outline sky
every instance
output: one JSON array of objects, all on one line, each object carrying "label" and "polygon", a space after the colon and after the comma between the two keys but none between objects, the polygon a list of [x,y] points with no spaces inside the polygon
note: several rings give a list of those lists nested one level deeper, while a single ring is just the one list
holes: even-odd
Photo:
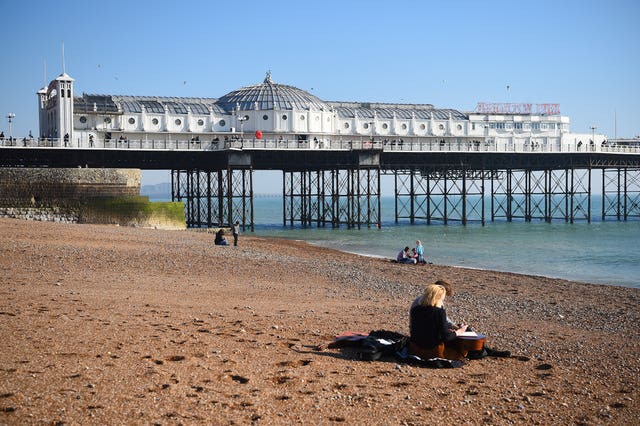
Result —
[{"label": "sky", "polygon": [[[75,79],[75,93],[199,97],[217,98],[242,87],[260,83],[269,69],[274,82],[304,89],[326,101],[347,101],[409,103],[430,103],[437,107],[473,111],[479,102],[558,103],[562,114],[571,118],[571,132],[590,133],[591,125],[609,138],[640,136],[640,0],[623,0],[453,1],[322,1],[318,2],[246,0],[242,2],[194,1],[20,1],[0,0],[3,40],[0,73],[0,129],[8,134],[8,114],[13,112],[12,135],[38,134],[37,91],[63,72],[63,44],[65,72]],[[168,173],[145,173],[147,183],[168,179]]]}]

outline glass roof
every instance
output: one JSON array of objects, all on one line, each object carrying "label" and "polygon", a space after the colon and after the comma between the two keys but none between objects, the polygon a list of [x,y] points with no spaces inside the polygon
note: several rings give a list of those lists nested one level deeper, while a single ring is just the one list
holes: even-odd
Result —
[{"label": "glass roof", "polygon": [[146,112],[151,113],[164,113],[164,109],[163,105],[159,102],[154,100],[141,100],[139,101],[144,107]]},{"label": "glass roof", "polygon": [[229,93],[218,99],[218,104],[228,112],[238,108],[242,110],[289,110],[293,109],[300,110],[328,110],[328,106],[321,100],[315,96],[305,91],[292,86],[285,85],[274,83],[271,79],[270,73],[267,73],[265,80],[260,84],[245,87]]},{"label": "glass roof", "polygon": [[424,108],[426,106],[418,105],[413,107],[410,105],[397,105],[377,104],[381,106],[363,107],[345,106],[339,105],[334,107],[339,118],[354,118],[356,115],[361,118],[373,118],[374,112],[377,119],[393,119],[395,114],[395,119],[409,119],[414,118],[423,120],[432,118],[440,120],[447,119],[451,116],[452,120],[467,120],[468,116],[460,111],[449,109]]},{"label": "glass roof", "polygon": [[438,109],[430,104],[404,104],[349,102],[326,102],[311,94],[296,87],[274,83],[269,72],[262,83],[246,87],[230,92],[218,99],[212,98],[148,97],[136,96],[84,95],[74,100],[75,110],[91,112],[96,108],[98,113],[122,112],[127,113],[141,113],[144,108],[145,113],[163,114],[167,111],[172,114],[181,114],[208,115],[212,112],[217,115],[227,115],[238,108],[242,111],[259,110],[300,110],[333,111],[342,119],[358,117],[372,120],[374,116],[378,119],[408,119],[467,120],[469,115],[453,109]]},{"label": "glass roof", "polygon": [[83,94],[82,97],[76,97],[74,100],[74,110],[88,112],[94,111],[94,106],[98,113],[99,112],[118,112],[118,108],[110,95],[95,95]]}]

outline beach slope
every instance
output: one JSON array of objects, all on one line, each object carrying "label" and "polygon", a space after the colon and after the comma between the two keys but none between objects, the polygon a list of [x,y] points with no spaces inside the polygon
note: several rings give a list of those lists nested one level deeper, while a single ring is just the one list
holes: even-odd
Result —
[{"label": "beach slope", "polygon": [[[430,265],[414,266],[347,254],[298,242],[241,235],[239,247],[215,247],[212,234],[193,231],[170,231],[97,225],[75,225],[0,219],[0,424],[390,424],[639,424],[640,331],[639,289],[593,285],[531,276]],[[449,280],[457,294],[446,302],[450,317],[487,334],[490,346],[511,351],[514,357],[474,360],[457,369],[427,369],[390,360],[367,362],[353,359],[348,352],[326,347],[335,335],[348,331],[367,332],[380,329],[408,333],[408,307],[425,285],[441,278]]]}]

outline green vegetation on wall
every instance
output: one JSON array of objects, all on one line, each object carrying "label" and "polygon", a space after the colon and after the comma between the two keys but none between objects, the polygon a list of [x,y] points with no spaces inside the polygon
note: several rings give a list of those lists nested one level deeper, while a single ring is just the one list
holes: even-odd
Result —
[{"label": "green vegetation on wall", "polygon": [[127,226],[154,227],[165,229],[186,229],[184,210],[184,204],[180,202],[150,202],[147,196],[135,196],[133,197],[103,198],[96,198],[83,201],[79,207],[78,215],[80,223],[93,223],[116,224]]}]

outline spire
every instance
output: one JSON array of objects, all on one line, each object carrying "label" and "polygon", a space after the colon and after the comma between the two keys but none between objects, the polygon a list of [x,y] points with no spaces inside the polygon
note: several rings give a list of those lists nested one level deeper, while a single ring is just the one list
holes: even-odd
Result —
[{"label": "spire", "polygon": [[63,74],[66,74],[65,65],[65,61],[64,46],[64,42],[62,42],[62,64]]},{"label": "spire", "polygon": [[263,82],[265,83],[272,84],[273,84],[273,82],[271,78],[271,70],[269,70],[266,72],[266,76]]}]

